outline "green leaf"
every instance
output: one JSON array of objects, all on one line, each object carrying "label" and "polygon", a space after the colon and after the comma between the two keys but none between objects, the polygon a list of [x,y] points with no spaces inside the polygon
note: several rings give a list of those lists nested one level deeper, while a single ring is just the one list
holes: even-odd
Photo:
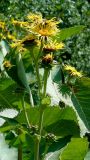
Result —
[{"label": "green leaf", "polygon": [[18,108],[17,107],[21,97],[21,93],[17,92],[16,91],[18,87],[14,81],[13,81],[9,78],[1,78],[0,81],[0,110],[7,108],[14,108],[12,107],[16,108],[14,107]]},{"label": "green leaf", "polygon": [[[61,109],[58,107],[47,107],[44,112],[43,123],[43,127],[49,126],[50,125],[54,123],[59,121],[60,120],[72,120],[76,122],[77,124],[77,120],[76,115],[73,109],[68,107],[63,109]],[[39,112],[40,108],[36,107],[33,108],[31,108],[26,110],[28,115],[29,120],[32,125],[38,125],[39,121],[40,111]],[[23,110],[16,118],[17,121],[21,123],[26,123],[26,121],[25,116]]]},{"label": "green leaf", "polygon": [[0,43],[1,48],[4,58],[8,52],[9,54],[9,47],[8,43],[4,40],[3,39]]},{"label": "green leaf", "polygon": [[53,124],[50,125],[45,128],[46,131],[50,133],[50,132],[56,135],[57,136],[62,136],[63,137],[68,135],[79,136],[80,135],[80,131],[79,126],[72,120],[67,120],[69,119],[64,120],[62,119],[58,121]]},{"label": "green leaf", "polygon": [[68,28],[63,29],[56,35],[57,36],[53,38],[57,39],[57,41],[62,41],[76,35],[80,33],[80,32],[86,27],[82,25],[77,25],[79,26],[76,26]]},{"label": "green leaf", "polygon": [[77,92],[75,94],[79,104],[81,107],[83,111],[87,122],[87,126],[90,132],[90,78],[82,78],[81,80],[76,83],[76,88]]},{"label": "green leaf", "polygon": [[30,97],[30,101],[33,107],[34,104],[32,95],[29,85],[29,83],[28,83],[25,71],[22,59],[21,54],[17,54],[16,60],[17,64],[17,71],[18,69],[17,73],[18,71],[18,76],[22,83],[26,88],[29,93]]},{"label": "green leaf", "polygon": [[60,66],[56,66],[52,68],[51,75],[52,80],[57,83],[61,81],[62,79],[62,74]]},{"label": "green leaf", "polygon": [[83,138],[72,138],[70,143],[68,143],[68,144],[62,152],[60,156],[60,160],[83,160],[88,150],[88,144],[87,139]]},{"label": "green leaf", "polygon": [[13,130],[17,127],[15,125],[11,125],[6,122],[5,122],[3,126],[0,126],[0,133],[2,133],[12,130]]},{"label": "green leaf", "polygon": [[4,57],[1,51],[0,52],[0,66],[1,68],[4,58]]},{"label": "green leaf", "polygon": [[17,66],[18,70],[18,76],[21,81],[23,84],[27,89],[29,92],[29,84],[28,84],[26,76],[25,71],[22,60],[21,55],[22,54],[17,54],[16,57]]},{"label": "green leaf", "polygon": [[[57,90],[58,90],[60,99],[67,105],[68,105],[74,108],[77,114],[79,120],[79,124],[81,128],[81,134],[84,135],[86,131],[88,131],[89,130],[90,132],[90,116],[89,112],[90,114],[89,110],[90,112],[90,106],[89,108],[90,104],[90,79],[88,78],[83,78],[79,80],[78,79],[75,86],[73,86],[73,88],[74,92],[73,93],[68,85],[66,85],[62,86],[62,87],[58,85]],[[59,87],[59,91],[58,89]],[[66,91],[65,89],[66,87]]]},{"label": "green leaf", "polygon": [[18,125],[18,123],[15,119],[11,118],[3,117],[5,116],[0,116],[0,118],[2,118],[11,125]]}]

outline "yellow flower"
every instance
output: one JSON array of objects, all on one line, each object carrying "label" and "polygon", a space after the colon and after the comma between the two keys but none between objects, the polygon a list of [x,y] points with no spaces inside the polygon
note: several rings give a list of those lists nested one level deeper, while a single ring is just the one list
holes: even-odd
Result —
[{"label": "yellow flower", "polygon": [[10,62],[11,61],[6,60],[8,61],[4,61],[3,66],[7,68],[11,68],[12,66]]},{"label": "yellow flower", "polygon": [[30,14],[29,16],[28,14],[28,19],[31,20],[30,27],[31,30],[36,33],[40,35],[41,36],[52,36],[56,34],[59,30],[58,31],[57,24],[60,22],[55,21],[55,18],[53,18],[49,20],[43,19],[41,14]]},{"label": "yellow flower", "polygon": [[21,27],[25,27],[29,25],[29,23],[27,22],[19,21],[12,19],[12,24],[17,25]]},{"label": "yellow flower", "polygon": [[3,35],[5,34],[0,33],[0,39],[5,39],[7,38]]},{"label": "yellow flower", "polygon": [[11,48],[20,47],[22,46],[22,41],[20,40],[16,40],[16,41],[10,44]]},{"label": "yellow flower", "polygon": [[33,13],[29,13],[27,17],[27,18],[33,22],[42,22],[42,15],[40,13],[36,14]]},{"label": "yellow flower", "polygon": [[5,27],[5,22],[0,22],[0,28],[4,29]]},{"label": "yellow flower", "polygon": [[32,26],[32,30],[37,33],[41,35],[42,36],[51,36],[55,35],[58,31],[57,25],[58,21],[57,23],[54,19],[48,20],[42,19],[44,20],[40,23],[38,23]]},{"label": "yellow flower", "polygon": [[64,68],[65,70],[69,72],[72,76],[81,77],[82,77],[82,73],[78,72],[75,68],[69,65],[65,65]]},{"label": "yellow flower", "polygon": [[64,45],[62,42],[59,43],[55,41],[52,41],[48,42],[48,43],[44,45],[44,50],[48,52],[52,52],[60,49],[63,49]]},{"label": "yellow flower", "polygon": [[16,40],[15,36],[11,35],[8,31],[7,38],[14,41]]},{"label": "yellow flower", "polygon": [[24,42],[21,40],[16,40],[16,41],[10,44],[11,48],[18,48],[16,49],[20,52],[23,52],[27,50],[27,49],[23,47],[25,45],[21,42]]}]

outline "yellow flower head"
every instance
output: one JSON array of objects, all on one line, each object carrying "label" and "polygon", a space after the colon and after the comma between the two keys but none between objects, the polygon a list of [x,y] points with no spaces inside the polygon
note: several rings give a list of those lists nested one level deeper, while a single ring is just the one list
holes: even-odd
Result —
[{"label": "yellow flower head", "polygon": [[7,38],[3,35],[5,34],[0,33],[0,39],[5,39]]},{"label": "yellow flower head", "polygon": [[10,62],[11,61],[6,60],[8,61],[4,61],[3,66],[10,69],[12,66]]},{"label": "yellow flower head", "polygon": [[59,43],[55,41],[53,42],[54,41],[50,41],[50,42],[44,45],[44,50],[48,52],[52,52],[58,50],[63,49],[64,45],[62,42]]},{"label": "yellow flower head", "polygon": [[0,22],[0,28],[3,29],[5,28],[5,22]]},{"label": "yellow flower head", "polygon": [[22,41],[20,40],[16,40],[16,41],[10,44],[11,48],[21,47],[22,45]]},{"label": "yellow flower head", "polygon": [[69,65],[65,65],[64,68],[65,70],[69,72],[72,76],[81,77],[82,77],[82,73],[78,72],[75,68]]},{"label": "yellow flower head", "polygon": [[44,20],[40,23],[35,24],[32,28],[34,32],[35,32],[41,35],[42,36],[52,36],[56,34],[58,32],[57,23],[58,22],[54,21],[54,19],[50,19],[52,20]]},{"label": "yellow flower head", "polygon": [[7,38],[14,41],[16,40],[15,36],[11,35],[8,31]]},{"label": "yellow flower head", "polygon": [[30,27],[31,25],[30,29],[34,32],[40,35],[41,36],[51,36],[55,35],[58,31],[57,24],[60,22],[55,21],[55,18],[53,18],[49,20],[43,19],[41,14],[30,14],[29,16],[28,14],[28,19],[32,21],[31,22]]},{"label": "yellow flower head", "polygon": [[31,22],[42,22],[42,15],[40,13],[36,14],[32,13],[29,13],[27,17]]},{"label": "yellow flower head", "polygon": [[17,25],[15,26],[25,27],[29,25],[29,23],[27,22],[19,21],[12,19],[12,24]]}]

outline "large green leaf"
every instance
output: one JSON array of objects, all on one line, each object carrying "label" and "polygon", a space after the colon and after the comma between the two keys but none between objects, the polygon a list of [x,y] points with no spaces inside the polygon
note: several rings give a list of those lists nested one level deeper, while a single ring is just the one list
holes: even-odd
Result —
[{"label": "large green leaf", "polygon": [[[57,122],[59,120],[63,119],[74,120],[77,124],[77,120],[76,115],[72,108],[68,108],[70,107],[63,109],[58,108],[60,107],[53,107],[55,108],[51,107],[49,107],[45,109],[44,114],[43,121],[43,125],[44,127],[52,124],[53,123]],[[35,125],[38,124],[39,120],[40,112],[40,108],[36,107],[32,108],[26,110],[27,112],[28,117],[31,123],[31,124]],[[26,121],[24,113],[24,111],[23,111],[19,114],[18,115],[16,119],[21,123],[25,123]]]},{"label": "large green leaf", "polygon": [[86,26],[81,25],[77,25],[79,26],[76,26],[68,28],[63,29],[59,32],[55,38],[56,39],[58,40],[56,41],[61,41],[67,39],[80,33],[85,27]]},{"label": "large green leaf", "polygon": [[8,78],[1,78],[0,81],[0,109],[11,108],[17,107],[17,106],[19,102],[21,97],[21,93],[17,92],[17,89],[18,87],[15,82]]},{"label": "large green leaf", "polygon": [[55,83],[53,84],[51,80],[52,86],[52,93],[54,89],[55,91],[55,92],[57,96],[57,100],[59,99],[65,103],[65,104],[70,106],[74,108],[76,112],[78,117],[79,123],[81,130],[81,134],[83,135],[88,130],[90,130],[90,117],[89,113],[90,109],[90,79],[88,78],[83,78],[79,80],[78,80],[75,86],[74,85],[74,89],[75,93],[71,91],[70,87],[67,85],[62,85],[64,86]]},{"label": "large green leaf", "polygon": [[74,122],[76,121],[66,119],[66,120],[61,119],[61,120],[58,121],[46,127],[45,130],[48,132],[50,132],[56,135],[57,136],[63,136],[63,137],[68,135],[79,136],[80,134],[79,126]]},{"label": "large green leaf", "polygon": [[90,131],[90,78],[82,78],[81,80],[76,83],[76,88],[77,92],[75,93],[78,103],[77,102],[78,105],[78,109],[80,105],[82,109],[86,118],[87,123],[89,131]]},{"label": "large green leaf", "polygon": [[68,143],[68,144],[62,152],[60,156],[60,160],[83,160],[88,150],[88,144],[87,139],[83,138],[72,138],[70,143]]}]

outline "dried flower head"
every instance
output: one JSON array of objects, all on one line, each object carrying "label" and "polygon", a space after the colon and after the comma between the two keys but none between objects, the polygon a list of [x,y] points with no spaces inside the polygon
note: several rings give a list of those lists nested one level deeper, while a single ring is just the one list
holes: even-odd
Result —
[{"label": "dried flower head", "polygon": [[53,61],[53,57],[52,54],[47,54],[43,57],[42,62],[44,64],[49,64]]}]

